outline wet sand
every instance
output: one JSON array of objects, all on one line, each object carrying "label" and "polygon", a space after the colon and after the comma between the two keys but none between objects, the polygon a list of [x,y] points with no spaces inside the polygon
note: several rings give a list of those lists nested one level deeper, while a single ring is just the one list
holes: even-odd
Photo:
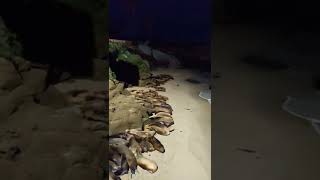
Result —
[{"label": "wet sand", "polygon": [[166,92],[159,92],[169,98],[168,102],[172,107],[174,111],[173,116],[175,122],[174,126],[175,130],[168,136],[157,136],[164,146],[167,151],[163,154],[157,152],[145,153],[144,156],[157,162],[159,168],[157,172],[153,174],[147,172],[140,168],[137,168],[139,172],[131,177],[128,175],[121,177],[124,180],[130,179],[137,180],[178,180],[176,179],[193,180],[197,179],[206,180],[211,179],[211,105],[206,100],[202,99],[198,96],[200,91],[208,88],[208,84],[195,84],[185,81],[185,79],[195,77],[195,73],[190,70],[178,69],[159,69],[154,72],[154,74],[162,73],[172,75],[175,79],[170,81],[162,86],[166,88]]},{"label": "wet sand", "polygon": [[[213,105],[214,110],[214,126],[212,131],[214,140],[213,159],[214,172],[212,174],[214,180],[231,180],[235,179],[254,180],[319,180],[320,137],[305,120],[292,116],[280,108],[287,95],[294,95],[310,91],[312,84],[309,73],[296,73],[293,69],[282,71],[266,71],[241,62],[240,58],[253,52],[263,52],[267,54],[276,51],[287,53],[280,47],[287,47],[277,36],[263,29],[247,28],[236,25],[231,27],[216,27],[214,57],[215,55],[214,69],[221,74],[221,78],[215,80],[215,94],[216,98]],[[250,151],[237,149],[242,148],[252,150]]]}]

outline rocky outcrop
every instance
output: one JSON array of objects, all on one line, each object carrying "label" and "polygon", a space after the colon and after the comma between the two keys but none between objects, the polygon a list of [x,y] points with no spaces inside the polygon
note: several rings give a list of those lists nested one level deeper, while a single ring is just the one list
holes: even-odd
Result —
[{"label": "rocky outcrop", "polygon": [[109,43],[109,45],[110,61],[114,61],[118,62],[119,61],[124,61],[137,67],[139,72],[139,78],[142,80],[149,78],[151,75],[150,71],[150,67],[149,62],[143,59],[140,55],[133,53],[131,53],[129,48],[126,42],[110,40]]},{"label": "rocky outcrop", "polygon": [[16,39],[16,35],[8,30],[2,18],[0,16],[0,57],[5,57],[7,58],[16,55],[21,55],[22,51],[22,47],[20,43]]},{"label": "rocky outcrop", "polygon": [[[106,56],[107,10],[107,1],[71,0],[38,1],[32,0],[24,1],[20,0],[11,0],[8,4],[0,3],[0,170],[0,177],[9,180],[42,180],[46,179],[59,180],[100,180],[104,178],[107,167],[107,143],[104,138],[108,135],[108,128],[106,106],[106,84],[105,80],[107,63],[100,58]],[[87,79],[73,79],[71,70],[78,71],[78,66],[73,63],[88,61],[92,62],[82,64],[83,70],[94,73],[88,73]],[[79,35],[68,28],[74,25],[91,27],[78,28],[86,37]],[[70,53],[62,47],[73,48],[76,43],[81,44]],[[67,19],[58,27],[60,21],[54,21],[57,14],[61,20]],[[16,32],[19,38],[25,38],[19,43],[16,39],[16,35],[11,32]],[[46,15],[43,20],[38,19],[37,13]],[[65,69],[59,70],[59,66],[69,62]],[[59,35],[73,35],[71,38],[65,37],[59,37]],[[82,54],[78,51],[82,48],[88,50]],[[44,28],[47,24],[57,29]],[[48,63],[43,64],[42,60],[48,58]],[[69,27],[63,27],[63,23],[71,24]],[[52,84],[51,78],[56,75],[53,80],[58,84]],[[30,28],[30,20],[36,27]],[[27,47],[27,51],[22,52],[22,47]],[[63,9],[63,12],[50,12]],[[29,8],[37,10],[35,14]],[[36,58],[25,58],[31,55]],[[54,43],[62,46],[53,46]],[[18,21],[23,19],[27,21]]]},{"label": "rocky outcrop", "polygon": [[145,108],[139,104],[133,96],[129,96],[129,94],[126,94],[123,84],[118,82],[114,82],[109,79],[109,136],[116,134],[124,132],[128,129],[137,129],[135,128],[142,129],[143,118],[147,117],[147,112]]},{"label": "rocky outcrop", "polygon": [[14,64],[4,58],[0,58],[0,89],[1,89],[5,91],[10,91],[22,84],[22,79],[21,77],[16,70]]},{"label": "rocky outcrop", "polygon": [[30,61],[49,65],[51,69],[58,68],[60,71],[50,77],[56,81],[54,78],[65,72],[78,76],[92,76],[96,80],[103,80],[107,76],[106,71],[107,63],[100,58],[107,56],[106,46],[107,42],[107,19],[108,12],[107,1],[73,0],[56,0],[50,1],[26,0],[13,0],[8,2],[0,2],[0,57],[4,57],[10,59],[22,56]]},{"label": "rocky outcrop", "polygon": [[[95,48],[95,57],[102,57],[106,55],[107,32],[107,28],[108,10],[107,1],[101,0],[92,1],[88,0],[57,0],[49,1],[27,0],[29,1],[21,0],[13,0],[9,2],[0,2],[0,16],[3,16],[4,19],[14,20],[19,20],[20,17],[21,16],[11,12],[20,12],[22,16],[26,16],[28,14],[23,14],[25,9],[26,8],[39,4],[48,4],[42,8],[46,8],[49,6],[60,6],[69,7],[70,11],[73,10],[80,12],[87,15],[92,23],[91,27],[94,39]],[[18,41],[11,41],[16,36],[10,32],[9,39],[3,37],[4,32],[8,37],[8,31],[3,31],[3,27],[4,26],[0,25],[0,41],[0,46],[5,48],[0,48],[0,49],[5,51],[0,51],[10,55],[12,52],[17,53],[21,53],[21,47],[16,42]],[[7,40],[13,42],[9,45],[15,45],[15,48],[9,47],[8,48]],[[4,41],[7,46],[2,46]],[[50,19],[44,19],[44,21],[50,21]],[[21,22],[20,21],[21,25],[28,22]],[[0,24],[3,22],[0,19]],[[20,25],[16,27],[21,27]]]},{"label": "rocky outcrop", "polygon": [[[33,68],[31,63],[21,58],[16,57],[10,61],[4,58],[0,59],[0,67],[1,71],[0,82],[1,88],[0,101],[0,168],[1,166],[0,176],[8,180],[18,180],[22,179],[26,180],[55,179],[67,180],[74,179],[86,179],[98,180],[102,179],[104,175],[104,170],[107,165],[107,144],[102,137],[106,137],[108,131],[106,113],[106,97],[100,95],[105,93],[105,82],[101,81],[87,80],[82,79],[70,80],[46,87],[46,80],[48,69],[44,68]],[[86,92],[84,95],[80,93],[76,94],[75,91]],[[80,100],[77,102],[72,100],[76,99]],[[104,91],[100,94],[94,93]]]}]

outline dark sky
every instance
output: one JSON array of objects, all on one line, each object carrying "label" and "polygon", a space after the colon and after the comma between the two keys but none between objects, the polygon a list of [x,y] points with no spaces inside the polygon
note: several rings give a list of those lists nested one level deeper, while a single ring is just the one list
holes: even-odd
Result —
[{"label": "dark sky", "polygon": [[215,12],[220,14],[215,15],[224,16],[228,16],[243,22],[245,21],[255,23],[305,23],[303,22],[312,23],[317,23],[320,16],[319,6],[317,1],[307,0],[300,1],[294,0],[288,1],[290,0],[215,0]]},{"label": "dark sky", "polygon": [[166,42],[205,42],[210,40],[212,11],[211,0],[202,0],[198,1],[192,0],[168,0],[154,1],[146,0],[109,0],[110,33],[111,37],[129,39],[145,39]]}]

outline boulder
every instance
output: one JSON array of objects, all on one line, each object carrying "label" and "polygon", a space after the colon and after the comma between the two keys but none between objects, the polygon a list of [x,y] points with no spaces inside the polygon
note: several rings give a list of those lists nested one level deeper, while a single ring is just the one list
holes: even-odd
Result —
[{"label": "boulder", "polygon": [[71,74],[67,72],[63,72],[60,77],[59,80],[59,82],[70,80],[71,76]]},{"label": "boulder", "polygon": [[78,167],[73,167],[68,169],[66,173],[62,179],[63,180],[82,180],[80,179],[87,180],[95,180],[102,179],[103,177],[103,172],[98,170],[99,169],[95,167],[85,166],[79,166],[81,167],[76,166]]},{"label": "boulder", "polygon": [[107,89],[107,85],[105,81],[95,81],[87,79],[75,79],[72,81],[67,81],[59,83],[53,86],[58,90],[58,91],[64,94],[70,93],[71,92],[75,90],[81,90],[100,91],[106,91]]},{"label": "boulder", "polygon": [[10,91],[17,87],[17,86],[21,85],[22,81],[12,62],[8,61],[7,59],[1,58],[0,59],[0,89],[8,91]]},{"label": "boulder", "polygon": [[35,156],[33,157],[29,157],[24,159],[16,165],[14,180],[45,180],[43,179],[50,180],[57,180],[62,178],[65,171],[66,167],[65,163],[62,158],[49,156],[47,157],[43,157]]},{"label": "boulder", "polygon": [[120,94],[116,96],[109,100],[109,135],[112,135],[123,132],[127,129],[141,129],[142,127],[143,118],[145,117],[146,113],[146,111],[140,104],[136,103],[135,98],[131,97]]},{"label": "boulder", "polygon": [[9,94],[9,92],[5,90],[1,89],[0,90],[0,97],[3,96],[5,96]]},{"label": "boulder", "polygon": [[1,17],[0,18],[0,57],[4,57],[8,58],[17,55],[21,55],[22,53],[22,47],[20,43],[16,40],[16,35],[8,30],[8,29],[5,24],[5,23]]},{"label": "boulder", "polygon": [[23,72],[21,73],[23,77],[23,84],[33,90],[33,94],[37,94],[42,93],[46,86],[46,80],[48,72],[48,70],[46,69],[38,69],[34,68],[29,71]]},{"label": "boulder", "polygon": [[109,80],[116,80],[116,76],[114,72],[112,71],[110,67],[109,68]]},{"label": "boulder", "polygon": [[50,85],[47,90],[36,97],[38,98],[39,104],[46,106],[49,106],[55,108],[62,108],[68,105],[68,102],[65,95],[61,92],[54,86]]},{"label": "boulder", "polygon": [[9,161],[0,159],[0,169],[1,169],[0,173],[0,177],[5,177],[6,180],[13,180],[14,176],[15,166],[16,168],[16,163],[14,162]]},{"label": "boulder", "polygon": [[[74,108],[70,107],[57,110],[49,107],[36,104],[32,102],[27,102],[20,106],[18,110],[9,118],[8,124],[12,127],[23,129],[27,132],[38,131],[45,131],[66,132],[64,131],[73,132],[80,132],[83,130],[81,122],[84,121]],[[20,120],[23,119],[23,121]]]},{"label": "boulder", "polygon": [[8,119],[8,118],[13,112],[17,110],[20,105],[24,103],[23,102],[30,100],[29,99],[34,93],[33,89],[28,86],[22,85],[13,90],[12,92],[7,95],[3,96],[0,96],[0,121],[4,121]]},{"label": "boulder", "polygon": [[114,89],[109,89],[109,96],[108,94],[109,100],[113,98],[119,94],[124,90],[124,84],[122,83],[118,83],[113,85],[115,86],[111,88],[113,88]]},{"label": "boulder", "polygon": [[13,58],[12,56],[12,61],[16,66],[18,72],[20,72],[29,71],[31,68],[31,62],[26,60],[22,57],[18,56],[14,56]]},{"label": "boulder", "polygon": [[21,152],[21,148],[19,146],[18,141],[16,137],[11,137],[5,134],[2,134],[2,136],[0,139],[0,159],[8,160],[10,161],[14,161],[17,159]]},{"label": "boulder", "polygon": [[109,90],[112,90],[116,88],[116,85],[114,81],[113,80],[109,80],[109,87],[108,85]]}]

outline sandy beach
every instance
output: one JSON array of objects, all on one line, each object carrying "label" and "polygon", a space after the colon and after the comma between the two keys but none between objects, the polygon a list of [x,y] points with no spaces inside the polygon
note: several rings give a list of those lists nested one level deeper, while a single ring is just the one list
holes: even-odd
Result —
[{"label": "sandy beach", "polygon": [[155,74],[159,74],[163,73],[172,75],[175,79],[170,81],[162,86],[166,88],[166,92],[159,92],[169,98],[168,103],[173,107],[173,117],[175,122],[174,126],[175,130],[168,136],[157,136],[164,146],[167,151],[163,154],[156,152],[143,154],[148,158],[153,160],[158,163],[159,168],[157,172],[153,174],[147,172],[140,168],[138,168],[138,173],[134,175],[126,175],[120,178],[124,180],[130,179],[137,180],[174,180],[178,179],[191,180],[199,179],[203,180],[207,180],[211,179],[211,105],[206,100],[202,99],[198,96],[200,91],[208,88],[208,84],[194,84],[184,80],[188,78],[196,77],[196,73],[185,69],[159,69],[153,72]]}]

